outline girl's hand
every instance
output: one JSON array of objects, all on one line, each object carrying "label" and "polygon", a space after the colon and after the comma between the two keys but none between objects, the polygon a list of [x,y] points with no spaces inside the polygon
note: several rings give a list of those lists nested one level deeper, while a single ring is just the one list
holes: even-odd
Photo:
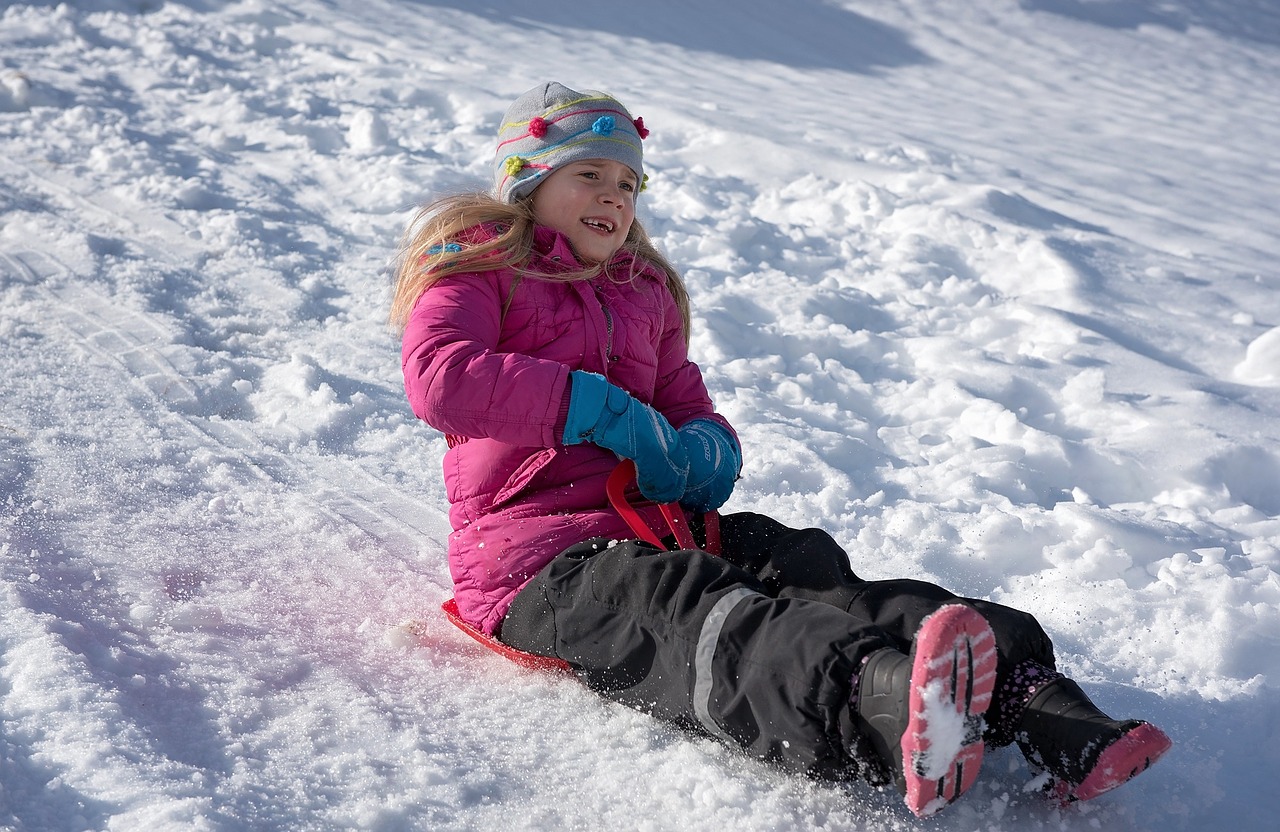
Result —
[{"label": "girl's hand", "polygon": [[736,440],[722,425],[707,419],[696,419],[680,427],[678,435],[689,459],[690,467],[686,490],[679,502],[686,508],[699,513],[717,509],[727,501],[732,492],[742,464],[741,451]]},{"label": "girl's hand", "polygon": [[572,371],[569,410],[562,440],[566,445],[588,441],[635,462],[639,489],[647,499],[661,503],[679,499],[685,494],[689,465],[685,449],[676,431],[663,415],[597,374],[580,371]]}]

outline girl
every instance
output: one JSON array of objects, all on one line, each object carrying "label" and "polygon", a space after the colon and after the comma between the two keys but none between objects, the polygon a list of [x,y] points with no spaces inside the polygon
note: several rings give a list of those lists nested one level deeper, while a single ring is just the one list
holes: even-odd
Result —
[{"label": "girl", "polygon": [[1052,644],[1033,616],[914,580],[865,581],[852,572],[847,554],[822,530],[794,530],[760,514],[738,513],[720,518],[720,557],[694,547],[669,552],[639,540],[605,497],[605,482],[621,457],[634,461],[645,520],[658,523],[658,504],[678,500],[699,537],[705,530],[699,516],[725,503],[742,466],[735,430],[713,407],[697,366],[688,359],[689,300],[680,276],[651,243],[634,214],[643,186],[643,123],[609,95],[545,83],[516,99],[499,129],[492,195],[451,196],[421,210],[405,240],[390,317],[403,331],[402,367],[414,414],[447,435],[444,473],[450,507],[449,561],[459,613],[473,626],[520,650],[565,660],[584,683],[606,696],[795,771],[897,784],[912,812],[927,816],[959,797],[976,779],[985,746],[1017,742],[1033,765],[1048,771],[1049,788],[1061,801],[1088,800],[1130,779],[1169,749],[1169,738],[1147,722],[1107,718],[1073,682],[1056,672]]}]

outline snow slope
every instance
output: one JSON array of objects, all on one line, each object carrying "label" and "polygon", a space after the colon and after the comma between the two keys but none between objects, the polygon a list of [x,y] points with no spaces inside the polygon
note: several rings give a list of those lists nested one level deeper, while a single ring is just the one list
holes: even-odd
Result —
[{"label": "snow slope", "polygon": [[927,826],[940,830],[1271,830],[1280,803],[1280,309],[1279,278],[1280,14],[1270,0],[890,0],[644,2],[128,0],[0,4],[0,830],[586,829],[892,830],[921,828],[892,794],[799,780],[595,698],[573,682],[524,672],[474,648],[435,612],[450,590],[442,552],[448,526],[438,473],[444,438],[414,420],[402,398],[396,339],[384,324],[393,246],[415,204],[439,193],[485,186],[492,134],[508,100],[543,79],[613,91],[647,121],[649,183],[640,216],[687,277],[695,305],[694,356],[747,447],[745,476],[729,505],[832,530],[865,577],[918,577],[1034,611],[1053,635],[1062,665],[1112,711],[1157,721],[1178,745],[1149,775],[1093,803],[1060,812],[1026,789],[1032,778],[1015,750],[990,753],[979,787]]}]

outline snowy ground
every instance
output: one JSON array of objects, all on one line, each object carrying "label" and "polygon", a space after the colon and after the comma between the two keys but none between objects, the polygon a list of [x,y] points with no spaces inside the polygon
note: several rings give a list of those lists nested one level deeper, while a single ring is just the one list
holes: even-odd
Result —
[{"label": "snowy ground", "polygon": [[[834,830],[1268,830],[1280,811],[1280,277],[1280,16],[1271,0],[826,0],[675,2],[297,0],[78,1],[0,3],[0,829],[11,830],[529,829]],[[1023,789],[1031,777],[1015,751],[991,753],[980,786],[935,821],[915,822],[892,794],[794,779],[595,698],[573,682],[524,672],[474,648],[435,612],[450,590],[441,547],[448,530],[438,469],[444,439],[414,420],[402,398],[396,339],[385,326],[391,252],[414,203],[443,192],[484,185],[495,124],[511,97],[545,79],[614,91],[647,121],[650,180],[640,215],[688,279],[696,309],[695,357],[746,445],[746,474],[730,505],[833,531],[866,577],[915,576],[1035,611],[1054,637],[1062,664],[1116,714],[1149,717],[1175,737],[1176,750],[1145,777],[1095,803],[1059,812]]]}]

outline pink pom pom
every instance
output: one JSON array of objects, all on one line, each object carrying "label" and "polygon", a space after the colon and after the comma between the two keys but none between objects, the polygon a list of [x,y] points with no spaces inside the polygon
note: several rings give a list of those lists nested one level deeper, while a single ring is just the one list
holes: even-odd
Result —
[{"label": "pink pom pom", "polygon": [[650,131],[645,126],[642,117],[636,117],[633,122],[638,134],[642,140],[648,137]]},{"label": "pink pom pom", "polygon": [[547,132],[548,126],[545,120],[540,117],[533,117],[529,123],[529,134],[535,138],[543,138]]}]

